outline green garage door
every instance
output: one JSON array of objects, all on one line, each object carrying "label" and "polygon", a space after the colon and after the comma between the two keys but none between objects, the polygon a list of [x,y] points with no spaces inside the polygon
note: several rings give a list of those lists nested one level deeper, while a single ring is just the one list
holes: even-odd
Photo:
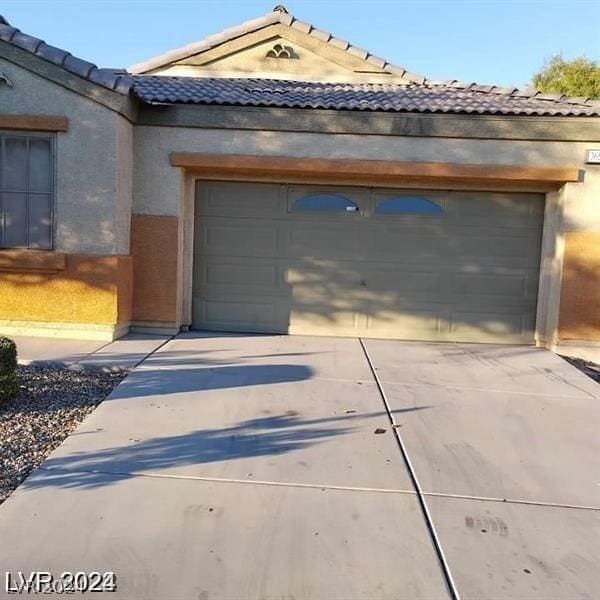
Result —
[{"label": "green garage door", "polygon": [[200,182],[196,183],[193,300],[193,327],[206,330],[376,337],[419,340],[533,343],[534,335],[544,197],[539,194],[409,190],[232,182]]}]

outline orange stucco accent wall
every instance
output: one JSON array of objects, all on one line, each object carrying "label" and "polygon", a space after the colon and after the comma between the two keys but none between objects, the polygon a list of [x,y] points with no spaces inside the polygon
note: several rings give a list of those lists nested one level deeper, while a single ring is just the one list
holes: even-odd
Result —
[{"label": "orange stucco accent wall", "polygon": [[178,320],[177,272],[178,268],[178,217],[135,214],[132,216],[131,233],[131,249],[134,267],[133,320],[140,322],[174,323]]},{"label": "orange stucco accent wall", "polygon": [[600,232],[568,232],[566,236],[566,242],[561,295],[559,330],[559,339],[591,340],[600,341]]},{"label": "orange stucco accent wall", "polygon": [[6,253],[7,260],[0,261],[0,319],[23,321],[79,323],[115,325],[129,322],[131,318],[132,260],[129,256],[60,255],[62,261],[27,260],[26,250],[22,255]]}]

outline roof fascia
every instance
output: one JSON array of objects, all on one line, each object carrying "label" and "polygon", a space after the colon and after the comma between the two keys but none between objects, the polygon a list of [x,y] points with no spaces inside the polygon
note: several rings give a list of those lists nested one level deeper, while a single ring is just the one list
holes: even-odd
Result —
[{"label": "roof fascia", "polygon": [[220,129],[255,130],[341,134],[449,138],[462,139],[484,139],[498,140],[600,142],[600,117],[556,117],[496,115],[436,114],[421,114],[269,107],[246,107],[191,105],[149,105],[141,104],[139,108],[138,124],[148,126]]},{"label": "roof fascia", "polygon": [[61,67],[43,59],[25,50],[4,41],[0,40],[0,57],[39,76],[106,107],[107,108],[120,114],[128,120],[134,122],[137,116],[137,108],[138,102],[134,97],[117,92],[80,77]]}]

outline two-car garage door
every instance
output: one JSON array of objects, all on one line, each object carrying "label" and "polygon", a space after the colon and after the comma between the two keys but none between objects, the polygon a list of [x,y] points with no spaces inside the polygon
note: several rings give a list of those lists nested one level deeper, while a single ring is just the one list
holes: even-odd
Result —
[{"label": "two-car garage door", "polygon": [[422,340],[533,343],[544,201],[540,194],[408,190],[285,184],[199,181],[196,188],[194,235],[193,327],[207,330],[377,337]]}]

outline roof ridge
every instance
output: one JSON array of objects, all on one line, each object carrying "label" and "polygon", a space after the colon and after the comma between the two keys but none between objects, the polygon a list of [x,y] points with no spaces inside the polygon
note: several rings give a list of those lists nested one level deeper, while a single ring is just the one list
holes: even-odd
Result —
[{"label": "roof ridge", "polygon": [[4,17],[0,16],[0,40],[23,49],[76,75],[93,83],[125,95],[129,93],[132,84],[129,74],[116,74],[114,70],[101,68],[94,64],[74,56],[69,52],[47,43],[43,40],[25,33],[16,27],[12,27]]},{"label": "roof ridge", "polygon": [[197,41],[134,64],[129,67],[129,71],[134,74],[142,74],[146,71],[159,67],[174,61],[212,48],[236,38],[276,23],[280,23],[307,34],[368,62],[379,68],[389,71],[406,79],[412,83],[425,83],[426,77],[412,73],[403,68],[392,63],[348,42],[295,17],[279,4],[274,10],[260,17],[246,21],[236,26],[230,27]]}]

